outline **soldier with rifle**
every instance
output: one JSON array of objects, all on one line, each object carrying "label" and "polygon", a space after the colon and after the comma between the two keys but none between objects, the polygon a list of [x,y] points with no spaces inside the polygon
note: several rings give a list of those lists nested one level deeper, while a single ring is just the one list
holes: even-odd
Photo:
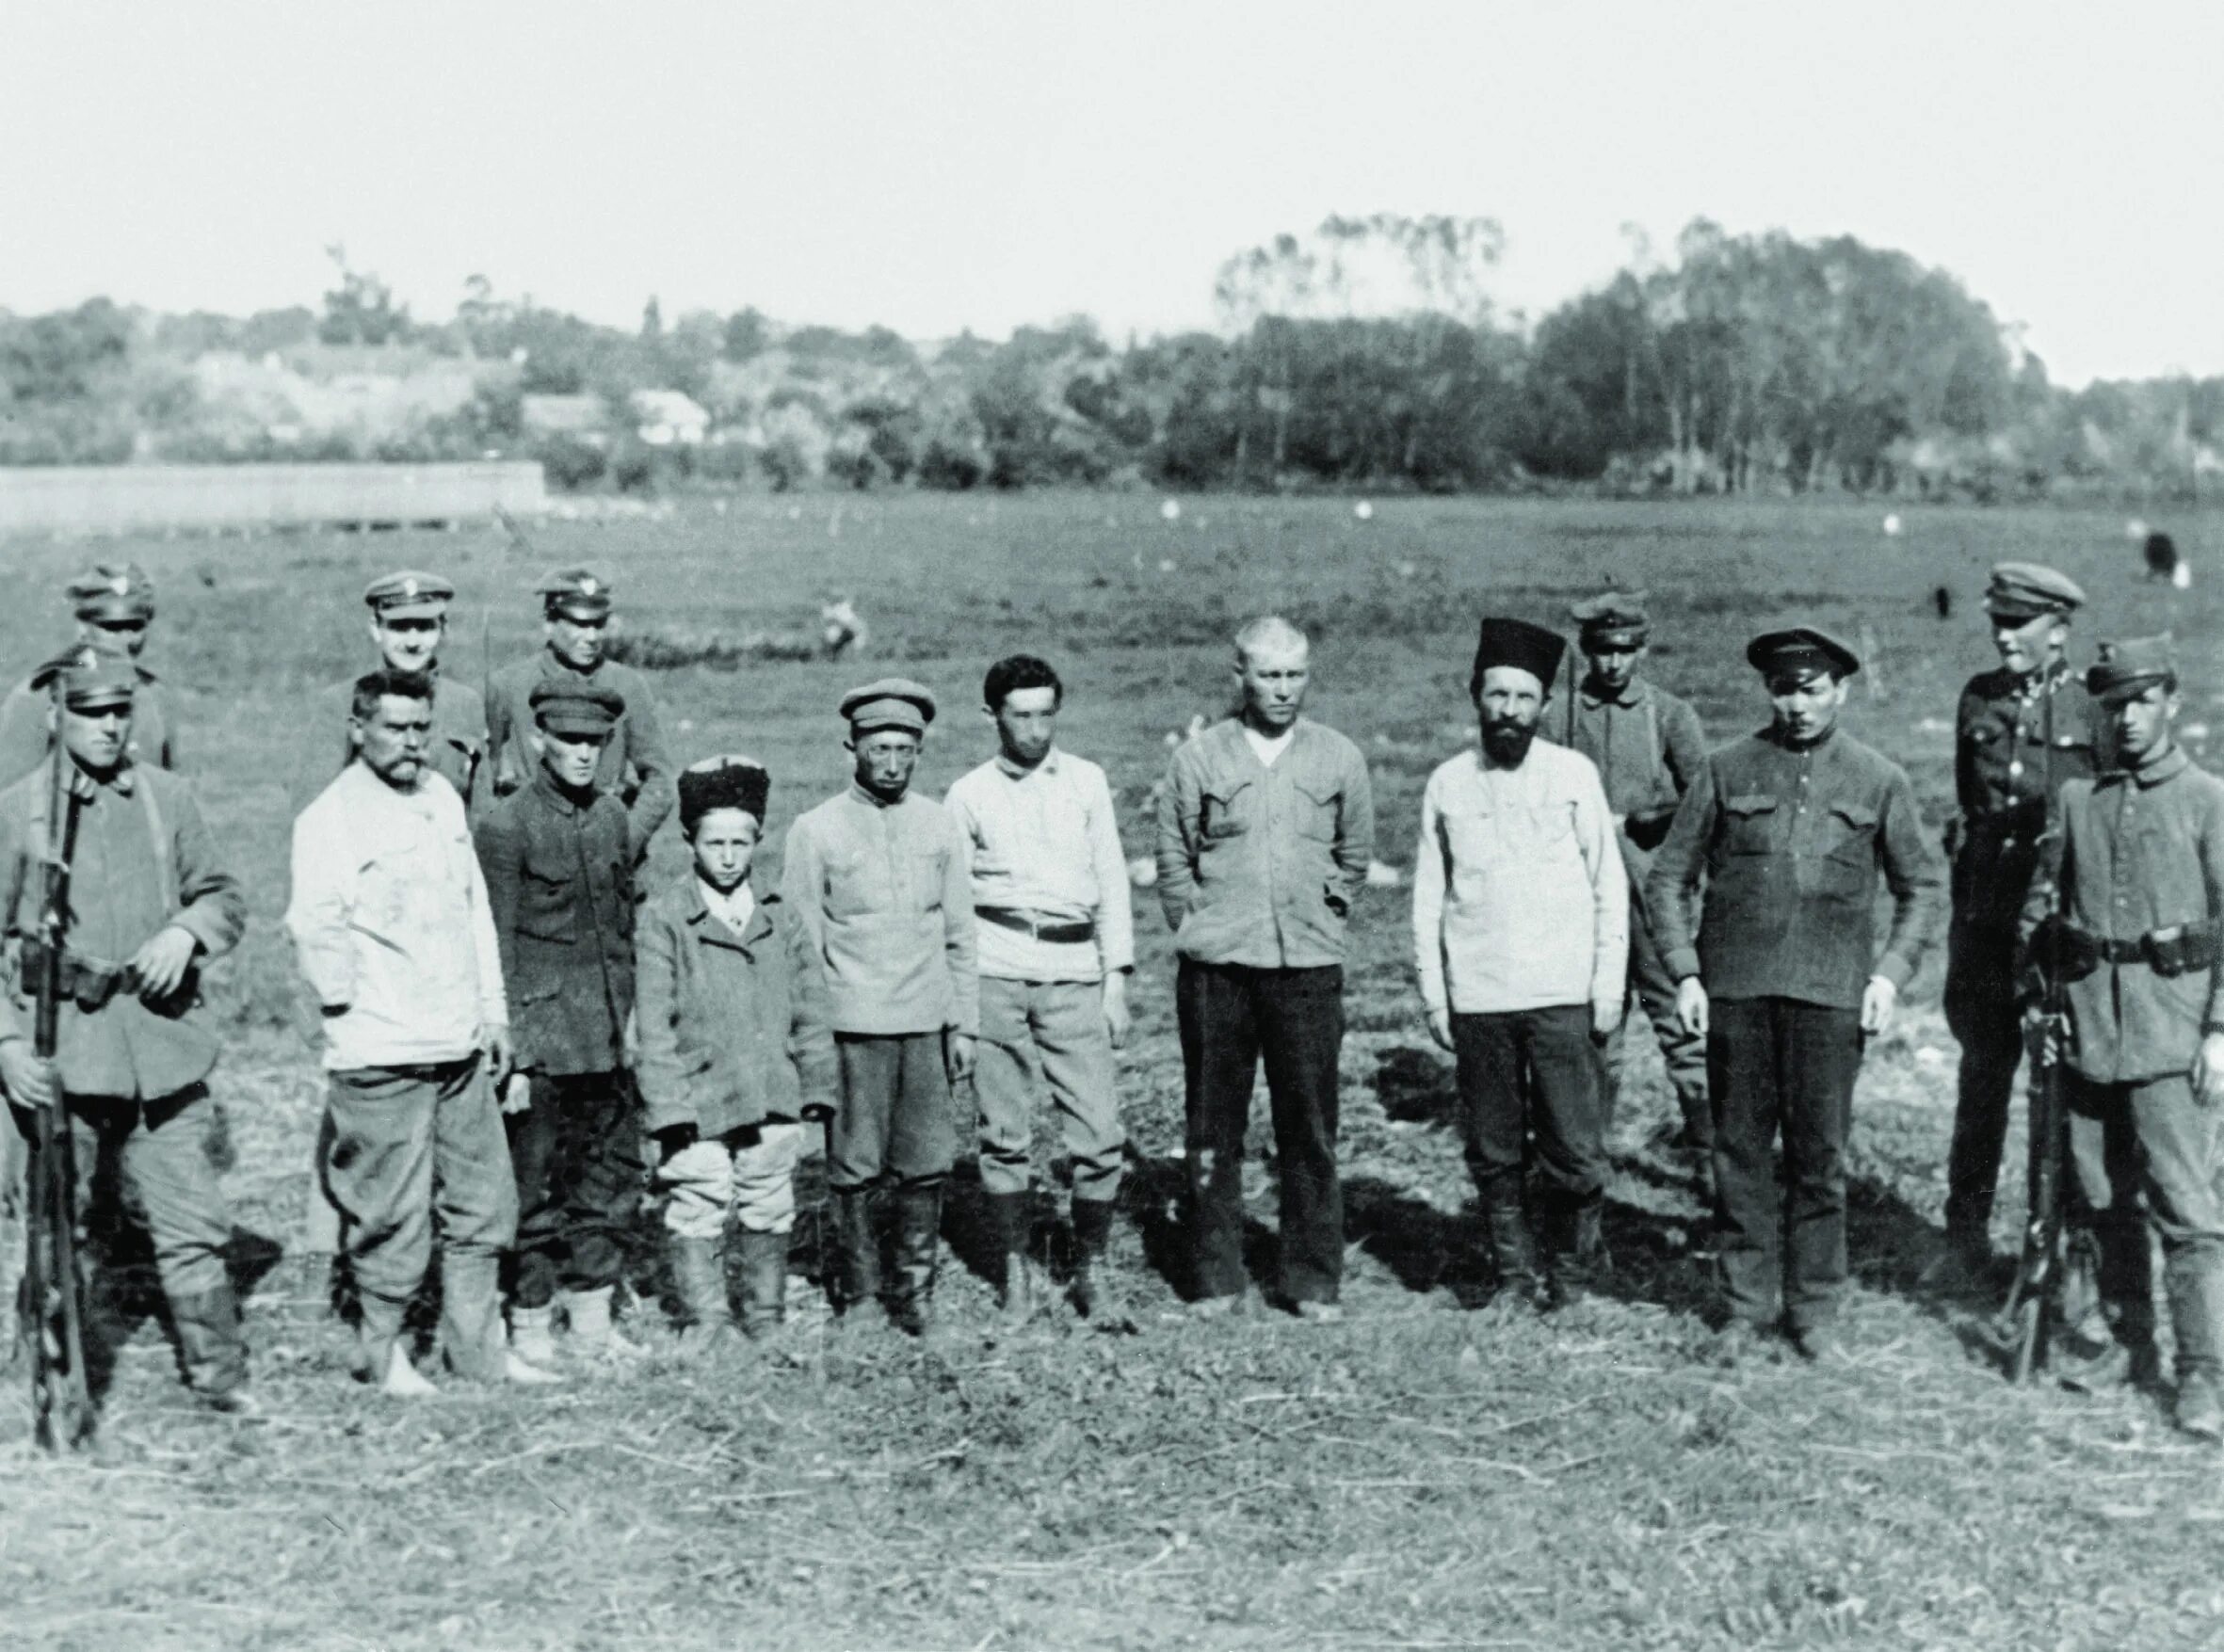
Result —
[{"label": "soldier with rifle", "polygon": [[52,698],[53,738],[47,762],[0,794],[0,919],[14,980],[0,997],[0,1078],[19,1129],[38,1144],[30,1309],[43,1430],[63,1444],[89,1430],[89,1387],[80,1332],[99,1328],[97,1270],[86,1302],[73,1301],[76,1248],[98,1166],[113,1163],[134,1205],[143,1210],[189,1387],[218,1410],[246,1410],[247,1352],[223,1253],[233,1227],[208,1145],[218,1116],[206,1082],[220,1049],[199,988],[201,962],[231,950],[244,929],[245,905],[235,881],[218,865],[210,834],[185,781],[131,759],[131,728],[138,678],[129,660],[80,646],[42,668],[34,681]]},{"label": "soldier with rifle", "polygon": [[2116,1378],[2150,1379],[2156,1366],[2148,1228],[2160,1240],[2176,1350],[2175,1424],[2201,1440],[2224,1439],[2224,970],[2219,970],[2219,922],[2224,919],[2224,782],[2195,767],[2172,738],[2180,687],[2170,639],[2160,635],[2104,645],[2086,684],[2104,709],[2118,766],[2098,778],[2071,780],[2060,794],[2061,832],[2052,839],[2025,910],[2027,923],[2060,984],[2063,1128],[2073,1186],[2090,1217],[2110,1340],[2072,1370],[2083,1387]]}]

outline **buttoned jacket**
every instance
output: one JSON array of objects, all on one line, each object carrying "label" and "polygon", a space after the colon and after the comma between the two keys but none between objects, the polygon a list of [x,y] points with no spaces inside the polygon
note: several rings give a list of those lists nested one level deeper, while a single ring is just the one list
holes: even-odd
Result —
[{"label": "buttoned jacket", "polygon": [[1962,820],[1953,868],[1953,911],[1958,921],[1970,928],[2005,934],[2013,930],[2030,889],[2049,815],[2049,804],[2071,780],[2093,778],[2098,768],[2100,717],[2087,689],[2066,664],[2058,663],[2032,681],[2000,668],[1973,677],[1961,692],[1956,714],[1956,793]]},{"label": "buttoned jacket", "polygon": [[597,787],[618,798],[628,813],[637,856],[646,852],[646,844],[676,804],[675,773],[653,689],[643,672],[604,658],[590,674],[575,671],[545,649],[493,674],[487,701],[492,788],[497,797],[527,788],[540,766],[530,739],[538,725],[529,700],[533,688],[541,682],[593,682],[619,691],[625,709],[604,750],[596,778]]}]

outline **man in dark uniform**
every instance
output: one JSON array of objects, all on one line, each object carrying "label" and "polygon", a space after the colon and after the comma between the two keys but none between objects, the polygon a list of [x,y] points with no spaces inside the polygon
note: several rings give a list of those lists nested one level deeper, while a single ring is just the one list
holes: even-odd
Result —
[{"label": "man in dark uniform", "polygon": [[653,689],[643,673],[604,657],[613,600],[609,581],[584,568],[549,574],[536,588],[544,602],[546,646],[538,655],[513,664],[494,675],[488,705],[494,793],[504,796],[529,784],[540,763],[529,740],[535,727],[529,696],[539,682],[594,682],[617,691],[625,709],[604,750],[596,778],[598,789],[615,795],[629,811],[636,855],[645,854],[649,840],[675,804],[674,773]]},{"label": "man in dark uniform", "polygon": [[[81,644],[31,678],[40,693],[59,677],[64,706],[50,759],[0,793],[0,927],[14,976],[0,995],[0,1081],[24,1139],[32,1137],[30,1108],[62,1107],[73,1137],[80,1219],[90,1211],[97,1170],[112,1163],[146,1222],[189,1387],[225,1411],[246,1409],[247,1351],[224,1257],[232,1224],[208,1144],[219,1124],[206,1081],[219,1055],[219,1037],[200,994],[201,963],[231,950],[246,926],[246,906],[235,879],[223,870],[190,789],[176,776],[132,761],[130,730],[139,679],[127,655],[107,655]],[[38,1060],[31,1041],[42,881],[52,807],[49,762],[66,763],[75,802],[64,981],[56,1052],[51,1063]]]},{"label": "man in dark uniform", "polygon": [[[175,717],[170,694],[140,662],[155,610],[153,585],[137,564],[99,564],[66,586],[77,623],[78,640],[105,655],[129,661],[136,683],[128,756],[141,768],[175,769]],[[42,697],[26,682],[16,684],[0,702],[0,786],[18,778],[41,763],[48,747],[47,704]]]},{"label": "man in dark uniform", "polygon": [[2078,585],[2054,569],[2024,561],[1995,565],[1985,601],[2001,666],[1974,677],[1962,691],[1956,716],[1956,781],[1959,818],[1950,837],[1954,853],[1944,1014],[1961,1051],[1945,1213],[1947,1247],[1940,1278],[1969,1286],[1984,1283],[1991,1262],[1989,1233],[2015,1073],[2023,1053],[2023,1028],[2017,1002],[2017,931],[2052,806],[2065,783],[2095,774],[2094,712],[2089,696],[2064,658],[2071,614],[2086,601]]},{"label": "man in dark uniform", "polygon": [[496,804],[478,825],[476,842],[510,1002],[515,1066],[531,1080],[525,1106],[506,1115],[521,1208],[511,1319],[512,1349],[532,1366],[549,1363],[555,1295],[560,1285],[573,1349],[598,1356],[639,1352],[614,1328],[611,1306],[644,1176],[638,1099],[627,1073],[624,1044],[635,996],[633,850],[624,808],[595,781],[605,751],[628,707],[608,683],[570,675],[535,683],[529,693],[537,766],[531,783]]},{"label": "man in dark uniform", "polygon": [[[1801,1355],[1819,1359],[1838,1344],[1837,1318],[1847,1273],[1845,1152],[1852,1093],[1866,1038],[1886,1029],[1898,995],[1944,915],[1946,871],[1923,825],[1906,772],[1836,726],[1859,656],[1821,629],[1798,627],[1757,635],[1746,654],[1765,682],[1775,715],[1771,727],[1713,752],[1684,799],[1652,870],[1648,901],[1687,1028],[1707,1038],[1714,1123],[1719,1276],[1730,1318],[1723,1354],[1737,1358],[1776,1321],[1780,1285],[1784,1323]],[[1880,872],[1894,900],[1893,924],[1880,953],[1873,935],[1876,884]],[[1695,927],[1687,903],[1704,874],[1703,912]],[[1784,1146],[1781,1189],[1773,1145],[1780,1127]]]},{"label": "man in dark uniform", "polygon": [[[1602,779],[1628,872],[1631,899],[1629,972],[1631,992],[1653,1028],[1682,1122],[1669,1146],[1684,1155],[1711,1204],[1711,1120],[1707,1095],[1705,1043],[1684,1029],[1676,1012],[1676,992],[1643,907],[1643,887],[1652,858],[1708,751],[1700,719],[1687,702],[1636,675],[1650,641],[1646,592],[1610,591],[1572,605],[1587,673],[1551,719],[1550,736],[1591,760]],[[1607,1050],[1609,1121],[1631,1062],[1632,1018],[1625,1014]]]},{"label": "man in dark uniform", "polygon": [[2025,903],[2025,928],[2037,935],[2044,922],[2066,1000],[2065,1049],[2070,1168],[2098,1244],[2102,1297],[2120,1352],[2109,1351],[2120,1370],[2146,1374],[2155,1364],[2149,1226],[2160,1243],[2176,1350],[2178,1428],[2203,1440],[2224,1439],[2224,973],[2219,968],[2218,927],[2224,920],[2224,782],[2194,766],[2171,735],[2180,701],[2173,652],[2167,635],[2105,645],[2085,680],[2105,713],[2115,762],[2104,778],[2070,780],[2059,797],[2060,830],[2045,839],[2045,861]]}]

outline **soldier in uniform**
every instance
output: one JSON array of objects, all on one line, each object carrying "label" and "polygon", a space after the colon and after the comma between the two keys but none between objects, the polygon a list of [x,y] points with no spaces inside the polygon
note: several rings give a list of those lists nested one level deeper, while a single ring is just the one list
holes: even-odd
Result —
[{"label": "soldier in uniform", "polygon": [[[1719,1276],[1729,1318],[1724,1357],[1744,1355],[1780,1315],[1801,1355],[1819,1359],[1839,1344],[1837,1319],[1847,1271],[1845,1152],[1853,1088],[1867,1037],[1881,1033],[1943,914],[1946,874],[1903,770],[1836,726],[1859,656],[1821,629],[1798,627],[1755,636],[1746,653],[1765,682],[1775,715],[1770,728],[1712,752],[1684,801],[1652,866],[1647,898],[1688,1029],[1707,1038],[1715,1138]],[[1880,872],[1894,900],[1891,930],[1879,953],[1873,933],[1876,885]],[[1687,906],[1704,874],[1703,915],[1695,927]],[[1780,1128],[1784,1145],[1781,1186],[1774,1147]]]},{"label": "soldier in uniform", "polygon": [[546,645],[540,653],[504,668],[492,678],[488,706],[494,794],[504,796],[529,784],[540,763],[532,748],[532,691],[539,682],[595,682],[616,691],[625,710],[603,752],[596,778],[598,789],[614,794],[628,810],[636,857],[645,855],[650,839],[670,811],[675,800],[673,768],[653,688],[643,673],[604,657],[613,600],[609,582],[588,569],[572,569],[550,574],[535,588],[543,600]]},{"label": "soldier in uniform", "polygon": [[2210,1442],[2224,1437],[2224,974],[2219,969],[2219,925],[2224,922],[2224,783],[2196,767],[2173,740],[2179,677],[2168,636],[2105,644],[2085,681],[2105,714],[2115,762],[2104,777],[2069,780],[2059,796],[2060,831],[2047,835],[2044,860],[2024,905],[2024,928],[2036,934],[2044,922],[2051,962],[2062,974],[2068,1026],[2049,1033],[2065,1040],[2070,1168],[2099,1247],[2101,1291],[2118,1343],[2095,1363],[2144,1377],[2155,1367],[2149,1230],[2159,1240],[2176,1350],[2175,1421],[2181,1430]]},{"label": "soldier in uniform", "polygon": [[[174,769],[176,719],[169,693],[140,662],[155,612],[153,588],[145,572],[135,564],[101,564],[71,582],[66,589],[75,616],[79,641],[103,654],[128,661],[136,683],[128,756],[138,768]],[[11,782],[42,762],[48,748],[47,705],[28,682],[16,684],[0,702],[0,786]]]},{"label": "soldier in uniform", "polygon": [[[15,977],[0,997],[0,1081],[25,1139],[32,1133],[27,1109],[62,1106],[73,1136],[80,1218],[89,1210],[98,1168],[113,1163],[137,1207],[143,1211],[189,1387],[219,1410],[246,1408],[247,1353],[224,1254],[233,1227],[209,1145],[219,1121],[206,1083],[220,1047],[200,991],[201,963],[230,951],[245,928],[246,906],[235,880],[221,868],[191,790],[175,775],[132,759],[131,725],[141,681],[127,653],[107,654],[81,645],[32,677],[37,693],[59,677],[65,700],[53,756],[0,793],[0,918]],[[36,1059],[31,1040],[43,891],[40,871],[52,824],[50,762],[67,762],[75,812],[57,1051],[52,1064]]]},{"label": "soldier in uniform", "polygon": [[[1679,803],[1708,755],[1700,721],[1691,705],[1637,674],[1650,640],[1645,591],[1610,591],[1572,605],[1587,672],[1550,719],[1552,738],[1589,759],[1600,776],[1619,833],[1630,886],[1629,992],[1653,1028],[1682,1123],[1668,1146],[1683,1156],[1711,1202],[1711,1140],[1704,1041],[1688,1034],[1676,1012],[1675,989],[1643,906],[1643,885],[1654,852],[1665,838]],[[1607,1045],[1608,1123],[1631,1065],[1632,1018],[1625,1015]]]},{"label": "soldier in uniform", "polygon": [[2023,1029],[2017,1002],[2017,926],[2031,883],[2052,803],[2068,782],[2095,775],[2095,714],[2088,693],[2064,659],[2071,615],[2086,600],[2076,584],[2054,569],[2027,562],[2003,562],[1992,569],[1986,601],[2000,667],[1974,676],[1962,691],[1956,716],[1956,782],[1959,817],[1950,840],[1953,849],[1952,908],[1943,1011],[1961,1050],[1945,1212],[1947,1249],[1942,1276],[1972,1287],[1983,1283],[1990,1266],[1990,1227],[2015,1072],[2023,1054]]},{"label": "soldier in uniform", "polygon": [[560,1285],[573,1349],[594,1355],[639,1353],[615,1327],[610,1308],[643,1179],[638,1101],[627,1072],[625,1044],[635,996],[633,856],[624,807],[595,781],[604,752],[626,712],[625,699],[608,683],[569,675],[534,683],[529,696],[538,763],[532,783],[493,805],[477,828],[477,846],[512,1009],[513,1059],[531,1083],[527,1105],[506,1115],[521,1211],[511,1311],[512,1347],[535,1366],[549,1362],[554,1298]]}]

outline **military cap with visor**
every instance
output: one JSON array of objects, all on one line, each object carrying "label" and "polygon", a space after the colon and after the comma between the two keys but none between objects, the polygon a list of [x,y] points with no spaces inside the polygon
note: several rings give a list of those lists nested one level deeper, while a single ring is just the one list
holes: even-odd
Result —
[{"label": "military cap with visor", "polygon": [[1644,645],[1649,634],[1649,615],[1646,608],[1648,592],[1611,590],[1574,603],[1569,612],[1579,627],[1584,647],[1634,650]]},{"label": "military cap with visor", "polygon": [[573,681],[557,678],[537,682],[528,695],[528,703],[540,727],[553,733],[573,737],[608,736],[625,710],[624,696],[607,684],[584,679]]},{"label": "military cap with visor", "polygon": [[2102,642],[2097,662],[2087,669],[2085,680],[2088,692],[2103,701],[2117,701],[2135,696],[2157,684],[2174,685],[2178,678],[2173,640],[2168,633],[2152,636]]},{"label": "military cap with visor", "polygon": [[153,587],[145,571],[134,563],[98,565],[71,582],[67,587],[75,618],[88,621],[149,620],[154,616]]},{"label": "military cap with visor", "polygon": [[1542,691],[1549,692],[1566,650],[1565,640],[1556,633],[1518,618],[1487,617],[1480,622],[1477,647],[1471,681],[1471,690],[1479,693],[1487,670],[1501,666],[1520,668],[1537,679]]},{"label": "military cap with visor", "polygon": [[583,620],[606,619],[612,609],[611,585],[605,578],[584,567],[553,571],[534,587],[542,599],[547,615]]},{"label": "military cap with visor", "polygon": [[2005,561],[1992,566],[1984,602],[1988,612],[1996,618],[2020,624],[2045,615],[2066,616],[2085,604],[2087,598],[2081,587],[2067,576],[2043,565],[2023,561]]},{"label": "military cap with visor", "polygon": [[1758,634],[1749,644],[1745,654],[1749,664],[1767,680],[1789,677],[1806,680],[1823,674],[1841,682],[1860,672],[1861,659],[1851,647],[1829,632],[1814,626],[1794,626]]},{"label": "military cap with visor", "polygon": [[756,759],[739,754],[708,758],[688,766],[677,778],[678,808],[683,830],[689,831],[704,814],[716,809],[735,808],[754,816],[762,826],[766,816],[769,788],[769,774]]},{"label": "military cap with visor", "polygon": [[410,617],[438,617],[443,615],[456,593],[452,583],[438,575],[419,570],[399,570],[375,578],[364,589],[363,601],[380,619]]},{"label": "military cap with visor", "polygon": [[921,736],[936,716],[936,702],[930,691],[913,681],[889,677],[849,691],[839,703],[842,716],[848,721],[852,734],[862,734],[878,730],[896,729]]},{"label": "military cap with visor", "polygon": [[71,711],[87,712],[132,705],[139,679],[132,662],[80,644],[38,666],[29,682],[34,693],[51,694],[58,683],[64,703]]}]

